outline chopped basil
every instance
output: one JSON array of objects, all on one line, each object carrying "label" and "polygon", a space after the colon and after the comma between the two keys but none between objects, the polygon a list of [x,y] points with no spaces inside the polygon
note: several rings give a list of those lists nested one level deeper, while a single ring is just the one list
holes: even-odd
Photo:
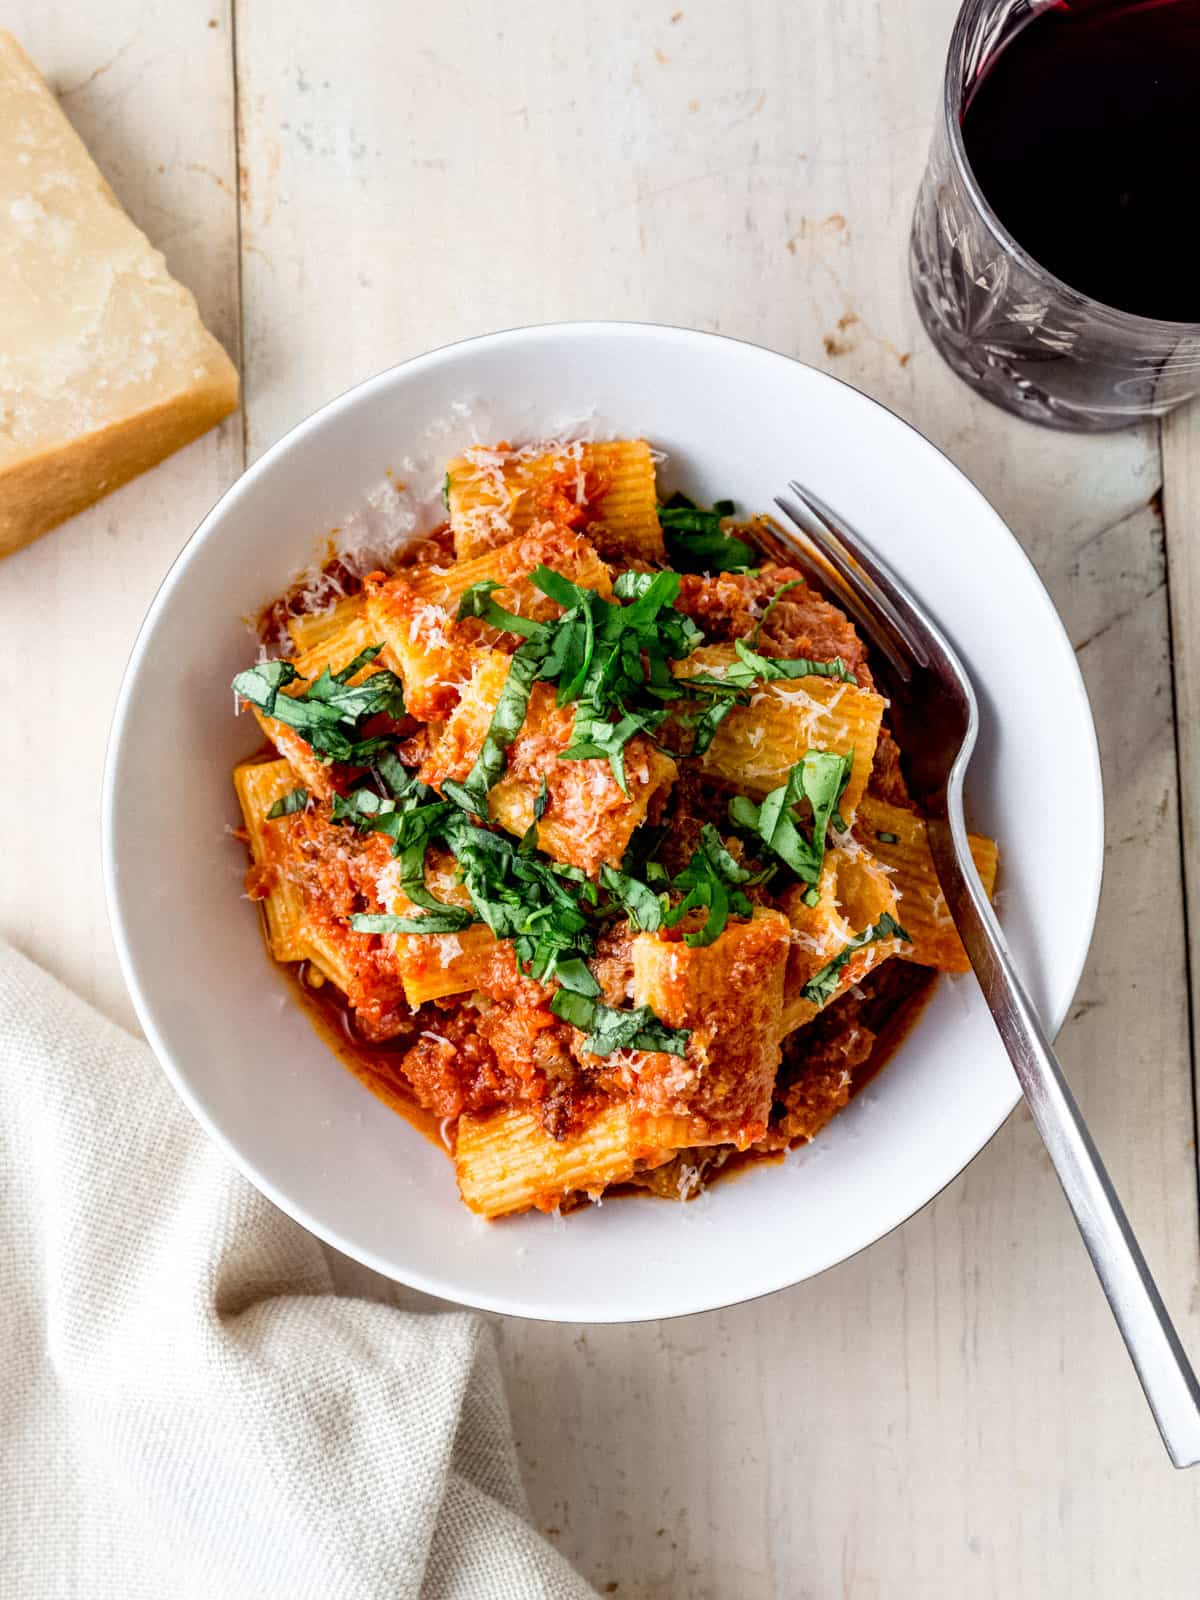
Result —
[{"label": "chopped basil", "polygon": [[688,497],[677,494],[659,508],[659,519],[671,564],[676,570],[695,572],[745,571],[756,566],[757,553],[752,546],[724,531],[721,520],[733,514],[734,506],[732,501],[717,501],[709,511],[698,509]]},{"label": "chopped basil", "polygon": [[678,573],[634,574],[635,582],[618,581],[616,603],[550,569],[540,564],[530,576],[535,586],[564,611],[554,622],[535,622],[502,609],[491,596],[500,585],[489,579],[471,586],[461,597],[458,616],[479,618],[500,629],[522,635],[524,640],[513,655],[509,675],[474,767],[462,783],[449,779],[442,791],[465,811],[485,817],[487,792],[504,773],[507,750],[523,724],[533,683],[538,680],[556,684],[558,705],[576,705],[572,742],[560,755],[560,760],[606,759],[623,793],[629,794],[623,756],[626,745],[638,733],[652,734],[668,714],[662,702],[682,698],[686,691],[673,680],[669,662],[684,658],[703,640],[702,632],[692,620],[673,607],[681,586]]},{"label": "chopped basil", "polygon": [[365,739],[357,736],[362,723],[381,712],[396,719],[404,715],[403,685],[393,673],[381,669],[356,686],[349,681],[378,654],[382,646],[374,645],[364,650],[336,675],[327,668],[300,693],[288,695],[283,690],[301,679],[290,662],[276,660],[259,663],[234,677],[233,691],[265,714],[297,731],[320,759],[367,766],[395,744],[389,735]]},{"label": "chopped basil", "polygon": [[683,690],[694,702],[693,709],[673,709],[673,724],[693,731],[690,749],[668,751],[674,756],[700,756],[708,749],[719,726],[734,706],[747,704],[750,690],[756,683],[816,676],[835,678],[852,683],[857,681],[839,657],[830,663],[805,658],[789,659],[763,656],[750,648],[743,640],[736,640],[734,646],[738,659],[727,668],[721,677],[702,674],[678,680]]},{"label": "chopped basil", "polygon": [[[736,796],[729,802],[729,817],[734,826],[757,835],[804,883],[816,884],[824,859],[828,826],[838,816],[837,806],[852,771],[853,752],[844,757],[827,751],[811,750],[790,771],[787,782],[769,793],[759,806],[746,796]],[[794,815],[794,807],[806,799],[811,809],[811,836],[804,836]]]},{"label": "chopped basil", "polygon": [[521,838],[518,848],[521,854],[529,854],[537,849],[539,837],[538,823],[544,814],[549,800],[548,788],[545,776],[543,775],[540,788],[533,805],[533,817]]},{"label": "chopped basil", "polygon": [[[511,939],[522,970],[540,982],[559,981],[556,997],[566,994],[591,1004],[601,989],[585,963],[594,950],[593,918],[611,915],[613,902],[627,908],[636,927],[658,928],[662,909],[652,890],[629,875],[604,869],[603,888],[612,900],[603,905],[597,888],[580,869],[546,859],[525,840],[519,843],[472,821],[448,801],[431,800],[432,791],[414,780],[400,801],[365,788],[332,797],[332,820],[388,835],[401,865],[401,885],[408,898],[428,912],[422,916],[358,913],[349,920],[354,930],[371,933],[443,934],[458,931],[477,918],[499,939]],[[449,906],[437,900],[424,885],[424,863],[430,843],[442,842],[454,857],[472,908]],[[645,1049],[671,1049],[675,1034],[663,1029],[644,1008],[633,1025]],[[607,1008],[600,1008],[597,1039],[605,1038]],[[626,1019],[632,1013],[612,1013]]]},{"label": "chopped basil", "polygon": [[471,913],[464,908],[446,906],[437,911],[418,917],[387,914],[354,913],[349,918],[350,928],[357,932],[381,934],[445,934],[460,931],[473,920]]},{"label": "chopped basil", "polygon": [[895,844],[899,842],[899,836],[894,833],[887,831],[877,831],[876,838],[879,842],[887,844]]},{"label": "chopped basil", "polygon": [[655,573],[632,570],[623,570],[614,581],[613,588],[614,596],[623,601],[630,601],[640,598],[647,590],[654,579]]},{"label": "chopped basil", "polygon": [[568,965],[568,972],[577,974],[585,956],[594,949],[591,925],[571,887],[576,881],[557,870],[556,866],[503,835],[472,824],[459,813],[454,813],[442,822],[440,833],[457,861],[458,871],[476,914],[498,939],[511,938],[523,970],[542,983],[557,975],[560,965],[578,962],[580,966]]},{"label": "chopped basil", "polygon": [[448,471],[444,477],[442,488],[442,496],[444,507],[448,512],[450,509],[450,497],[451,479]]},{"label": "chopped basil", "polygon": [[910,944],[910,937],[890,913],[883,913],[877,921],[855,937],[805,984],[801,992],[803,998],[820,1007],[825,1005],[833,996],[837,988],[839,975],[856,951],[876,942],[894,936]]},{"label": "chopped basil", "polygon": [[349,823],[364,831],[381,832],[391,839],[393,855],[399,859],[401,887],[409,900],[432,914],[428,917],[402,919],[406,926],[370,927],[352,916],[350,925],[359,931],[423,933],[443,933],[461,930],[476,919],[472,909],[447,905],[431,893],[425,885],[424,868],[427,849],[455,808],[413,777],[402,799],[381,796],[367,787],[356,789],[347,796],[334,794],[331,804],[331,821],[340,824]]},{"label": "chopped basil", "polygon": [[646,883],[627,873],[602,865],[600,869],[600,885],[624,911],[632,928],[639,931],[654,932],[662,925],[663,915],[662,903],[659,897]]},{"label": "chopped basil", "polygon": [[625,715],[614,723],[602,718],[593,718],[582,704],[576,710],[572,745],[559,753],[558,760],[608,759],[614,777],[624,796],[630,797],[624,763],[624,750],[630,739],[638,733],[653,731],[669,713],[664,709]]},{"label": "chopped basil", "polygon": [[721,723],[737,702],[735,698],[731,696],[723,699],[714,699],[696,719],[694,724],[692,745],[688,754],[695,757],[702,755],[707,751]]},{"label": "chopped basil", "polygon": [[554,996],[550,1005],[554,1014],[586,1033],[582,1047],[588,1053],[603,1056],[625,1047],[643,1051],[656,1051],[684,1057],[690,1034],[688,1030],[671,1029],[657,1019],[648,1006],[620,1011],[563,987]]},{"label": "chopped basil", "polygon": [[[353,677],[380,654],[383,646],[376,644],[364,648],[343,668],[336,674],[330,674],[328,667],[312,685],[307,693],[314,698],[334,698],[329,685],[347,685]],[[327,685],[323,694],[321,690],[322,685]]]},{"label": "chopped basil", "polygon": [[834,678],[846,683],[857,684],[857,677],[848,670],[842,658],[838,657],[830,661],[820,661],[808,658],[788,658],[763,656],[740,639],[733,644],[742,667],[731,667],[724,681],[743,682],[748,686],[757,681],[793,680],[811,676]]},{"label": "chopped basil", "polygon": [[292,790],[275,801],[267,813],[267,820],[273,820],[299,812],[307,806],[310,791],[305,787],[301,786]]},{"label": "chopped basil", "polygon": [[464,810],[482,817],[487,815],[487,793],[502,776],[506,767],[508,747],[519,733],[524,722],[530,692],[541,665],[540,652],[521,645],[511,659],[510,668],[478,756],[463,783],[447,779],[442,785],[443,792]]},{"label": "chopped basil", "polygon": [[498,605],[490,596],[504,587],[498,581],[485,579],[469,587],[462,594],[456,619],[479,618],[500,630],[532,638],[541,637],[548,632],[548,624],[525,618]]},{"label": "chopped basil", "polygon": [[[672,755],[703,755],[723,719],[756,681],[817,675],[855,681],[842,661],[785,660],[758,655],[741,640],[735,645],[739,659],[725,677],[676,680],[670,664],[685,658],[704,640],[693,620],[675,608],[681,581],[677,571],[620,573],[613,602],[541,564],[530,574],[534,586],[563,610],[554,622],[537,622],[505,610],[492,597],[501,584],[490,578],[473,585],[461,595],[458,618],[475,617],[522,638],[476,763],[464,781],[448,780],[441,788],[464,811],[486,817],[486,794],[504,773],[508,748],[522,727],[534,681],[554,683],[558,705],[575,705],[573,735],[560,760],[607,760],[622,793],[629,794],[623,751],[633,737],[654,736],[673,708],[677,722],[692,733],[690,750]],[[718,523],[725,509],[702,513],[688,503],[664,507],[668,519],[715,518]]]},{"label": "chopped basil", "polygon": [[685,935],[684,943],[692,947],[709,945],[724,932],[730,913],[749,916],[753,907],[739,886],[751,880],[751,871],[739,866],[726,849],[716,829],[707,823],[702,827],[701,842],[688,865],[673,881],[672,888],[685,891],[683,900],[664,917],[665,925],[672,928],[694,909],[706,909],[708,914],[702,927]]},{"label": "chopped basil", "polygon": [[415,777],[402,763],[394,750],[388,749],[380,752],[373,763],[374,769],[384,789],[394,798],[399,799],[409,790],[416,781]]},{"label": "chopped basil", "polygon": [[587,997],[596,997],[602,992],[599,984],[581,958],[576,957],[557,960],[555,967],[555,975],[563,989]]}]

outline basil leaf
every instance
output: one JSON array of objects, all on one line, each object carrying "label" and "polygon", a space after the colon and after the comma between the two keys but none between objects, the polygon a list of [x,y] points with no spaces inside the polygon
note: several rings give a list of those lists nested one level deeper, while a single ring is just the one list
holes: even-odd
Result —
[{"label": "basil leaf", "polygon": [[492,579],[484,579],[469,587],[462,593],[456,619],[479,618],[501,631],[520,635],[529,638],[541,637],[548,630],[545,623],[522,617],[500,606],[489,597],[504,586]]},{"label": "basil leaf", "polygon": [[382,646],[370,646],[336,675],[327,668],[300,693],[290,695],[281,692],[299,679],[294,667],[285,661],[262,662],[236,676],[232,683],[236,694],[301,735],[321,759],[366,766],[395,743],[388,735],[363,740],[357,737],[360,725],[368,718],[381,713],[397,719],[405,714],[403,685],[391,671],[379,670],[357,686],[348,681],[378,654]]},{"label": "basil leaf", "polygon": [[[809,676],[835,678],[847,683],[857,684],[857,677],[848,670],[842,658],[838,657],[831,661],[819,661],[808,658],[784,658],[763,656],[751,648],[739,638],[734,644],[735,651],[743,665],[751,670],[753,676],[749,681],[797,680]],[[733,681],[733,672],[727,675],[726,681]]]},{"label": "basil leaf", "polygon": [[694,757],[702,755],[707,751],[720,724],[737,702],[732,696],[721,700],[714,699],[695,721],[691,748],[688,754]]},{"label": "basil leaf", "polygon": [[674,507],[667,505],[659,508],[659,520],[662,528],[678,534],[721,534],[721,513],[713,509],[708,511],[695,507]]},{"label": "basil leaf", "polygon": [[[562,626],[563,639],[566,646],[556,699],[556,703],[560,706],[576,701],[584,688],[594,659],[595,649],[595,622],[592,609],[588,607],[582,610],[577,619],[573,618]],[[548,675],[549,661],[543,669],[543,676]]]},{"label": "basil leaf", "polygon": [[680,592],[681,580],[677,571],[665,570],[653,575],[650,581],[626,607],[616,612],[622,632],[636,629],[656,621],[660,612],[673,605]]},{"label": "basil leaf", "polygon": [[331,820],[335,823],[349,822],[367,831],[373,826],[373,819],[382,814],[390,815],[395,812],[395,802],[389,798],[384,798],[368,788],[354,789],[347,797],[337,792],[331,798]]},{"label": "basil leaf", "polygon": [[364,648],[350,663],[333,676],[333,681],[339,684],[348,684],[353,677],[366,665],[373,661],[380,653],[382,649],[382,644],[375,644]]},{"label": "basil leaf", "polygon": [[507,762],[507,750],[523,726],[531,689],[541,664],[541,653],[521,645],[511,659],[510,668],[481,748],[471,769],[463,783],[448,779],[442,785],[443,792],[464,810],[486,818],[487,812],[487,793],[504,773]]},{"label": "basil leaf", "polygon": [[554,1014],[586,1033],[582,1047],[586,1052],[601,1056],[626,1047],[642,1051],[659,1051],[679,1056],[685,1056],[689,1030],[670,1029],[657,1019],[649,1007],[621,1010],[609,1007],[567,989],[559,989],[551,999],[551,1009]]},{"label": "basil leaf", "polygon": [[567,873],[504,836],[474,825],[456,811],[442,825],[442,836],[456,858],[459,872],[476,913],[498,938],[512,938],[523,969],[541,982],[553,977],[559,964],[591,954],[593,943],[589,923],[569,885],[575,882]]},{"label": "basil leaf", "polygon": [[733,514],[733,502],[726,500],[716,502],[710,511],[698,510],[686,496],[677,495],[659,509],[659,520],[671,565],[677,570],[695,572],[744,571],[755,566],[758,554],[750,545],[723,530],[721,526],[722,519]]},{"label": "basil leaf", "polygon": [[621,600],[633,600],[639,598],[647,590],[654,578],[654,573],[631,570],[627,570],[620,573],[614,581],[613,590],[615,596]]},{"label": "basil leaf", "polygon": [[269,714],[276,695],[281,689],[295,680],[298,675],[291,663],[283,660],[270,660],[259,663],[235,676],[233,683],[234,691],[243,699],[255,705]]},{"label": "basil leaf", "polygon": [[382,934],[443,934],[461,931],[473,921],[472,914],[465,908],[445,906],[439,910],[417,917],[388,914],[353,913],[349,919],[349,926],[356,932]]},{"label": "basil leaf", "polygon": [[728,851],[715,827],[710,823],[705,823],[702,828],[702,839],[701,848],[705,858],[724,881],[730,884],[739,884],[747,882],[751,877],[750,870],[742,867]]},{"label": "basil leaf", "polygon": [[530,575],[530,580],[536,588],[566,611],[589,609],[602,599],[594,591],[575,584],[564,576],[540,563]]},{"label": "basil leaf", "polygon": [[383,786],[392,797],[399,799],[417,782],[415,774],[408,771],[393,750],[389,749],[381,752],[374,764],[375,771]]},{"label": "basil leaf", "polygon": [[596,997],[602,992],[599,984],[581,958],[570,958],[555,962],[555,975],[564,989],[586,997]]},{"label": "basil leaf", "polygon": [[875,923],[856,936],[806,983],[801,991],[802,997],[819,1007],[825,1005],[836,991],[840,972],[849,962],[856,951],[876,942],[894,936],[910,944],[910,937],[890,913],[883,913]]},{"label": "basil leaf", "polygon": [[540,788],[533,805],[533,818],[520,840],[518,847],[520,854],[525,855],[537,850],[539,833],[538,824],[545,812],[549,799],[547,780],[543,774]]},{"label": "basil leaf", "polygon": [[[825,856],[828,827],[837,814],[837,806],[852,771],[853,752],[844,757],[831,752],[811,750],[793,767],[785,784],[770,792],[758,806],[746,796],[736,796],[729,803],[729,817],[734,826],[757,835],[803,882],[816,884]],[[804,837],[792,809],[803,799],[808,799],[812,817],[811,837]]]},{"label": "basil leaf", "polygon": [[662,904],[657,894],[645,883],[630,874],[602,865],[600,869],[600,885],[625,911],[632,928],[639,931],[654,932],[662,925]]},{"label": "basil leaf", "polygon": [[595,1013],[595,1007],[588,998],[564,989],[555,994],[551,1001],[551,1010],[558,1017],[581,1029],[590,1029]]},{"label": "basil leaf", "polygon": [[292,790],[275,801],[267,813],[267,819],[272,820],[296,813],[304,809],[307,805],[309,797],[309,790],[302,786]]},{"label": "basil leaf", "polygon": [[672,882],[672,889],[685,891],[683,900],[665,915],[664,922],[667,927],[675,926],[694,910],[706,909],[708,914],[702,927],[684,935],[684,943],[692,947],[706,946],[714,942],[724,930],[731,913],[749,916],[753,906],[739,887],[751,878],[749,870],[741,867],[726,849],[716,829],[710,823],[702,827],[700,844],[688,865]]}]

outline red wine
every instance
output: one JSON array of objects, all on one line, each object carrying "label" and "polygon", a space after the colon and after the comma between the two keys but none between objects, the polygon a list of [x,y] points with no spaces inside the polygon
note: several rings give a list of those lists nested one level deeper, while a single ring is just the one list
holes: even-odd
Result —
[{"label": "red wine", "polygon": [[1200,321],[1200,257],[1195,246],[1200,198],[1200,0],[1059,0],[1021,27],[986,64],[967,101],[961,126],[968,162],[996,215],[1023,248],[1055,276],[1098,301],[1143,316],[1183,322]]}]

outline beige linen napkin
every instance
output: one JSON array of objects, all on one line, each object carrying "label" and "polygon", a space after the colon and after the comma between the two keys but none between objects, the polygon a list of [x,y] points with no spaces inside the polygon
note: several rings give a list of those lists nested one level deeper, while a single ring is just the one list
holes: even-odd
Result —
[{"label": "beige linen napkin", "polygon": [[488,1329],[470,1313],[420,1315],[336,1295],[319,1245],[235,1173],[178,1103],[148,1051],[16,953],[0,947],[0,1594],[6,1600],[165,1600],[358,1600],[420,1596],[424,1600],[584,1600],[593,1593],[528,1525],[505,1402]]}]

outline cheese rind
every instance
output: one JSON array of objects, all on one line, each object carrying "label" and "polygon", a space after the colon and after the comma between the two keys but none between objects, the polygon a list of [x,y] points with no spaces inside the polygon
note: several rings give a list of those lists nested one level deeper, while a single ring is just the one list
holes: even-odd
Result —
[{"label": "cheese rind", "polygon": [[238,378],[231,361],[200,320],[194,296],[170,276],[162,256],[126,216],[43,80],[12,36],[0,31],[0,555],[10,553],[206,431],[237,407]]}]

